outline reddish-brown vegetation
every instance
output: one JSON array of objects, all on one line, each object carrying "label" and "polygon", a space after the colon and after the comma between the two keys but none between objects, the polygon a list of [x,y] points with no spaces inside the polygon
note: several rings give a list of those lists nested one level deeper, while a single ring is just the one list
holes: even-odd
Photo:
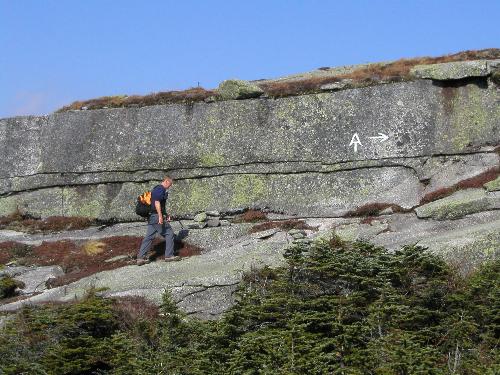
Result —
[{"label": "reddish-brown vegetation", "polygon": [[16,211],[11,215],[0,217],[0,229],[10,229],[30,233],[45,232],[45,233],[62,231],[65,230],[75,230],[84,229],[94,224],[92,219],[81,217],[76,217],[54,216],[43,219],[34,219],[23,216],[20,212]]},{"label": "reddish-brown vegetation", "polygon": [[466,179],[462,180],[451,186],[443,188],[437,189],[427,194],[421,199],[420,204],[425,204],[431,202],[435,200],[444,198],[450,195],[459,190],[471,188],[481,188],[486,183],[496,179],[500,174],[500,167],[489,168],[488,170],[473,177]]},{"label": "reddish-brown vegetation", "polygon": [[431,64],[458,61],[464,61],[480,59],[496,59],[500,58],[500,49],[484,49],[486,50],[460,52],[455,54],[437,57],[425,57],[405,59],[401,59],[391,63],[371,64],[357,69],[350,73],[336,76],[331,76],[313,77],[307,79],[265,82],[258,84],[265,92],[268,96],[275,97],[283,97],[315,92],[319,91],[321,86],[329,83],[333,83],[342,80],[351,80],[350,87],[360,87],[373,84],[382,81],[399,81],[411,79],[410,75],[410,71],[414,66],[422,64]]},{"label": "reddish-brown vegetation", "polygon": [[249,210],[239,215],[233,219],[233,222],[238,223],[250,223],[267,220],[267,216],[264,212],[257,210]]},{"label": "reddish-brown vegetation", "polygon": [[23,220],[23,218],[20,212],[21,211],[16,211],[11,214],[6,216],[0,216],[0,229],[7,229],[8,226],[12,223],[18,222]]},{"label": "reddish-brown vegetation", "polygon": [[137,321],[149,321],[147,322],[155,321],[159,315],[159,307],[143,297],[137,296],[128,296],[126,297],[121,297],[113,298],[113,310],[118,314],[118,321],[120,325],[125,328],[132,328]]},{"label": "reddish-brown vegetation", "polygon": [[0,264],[5,264],[15,259],[21,258],[26,256],[30,254],[32,250],[32,246],[26,245],[25,244],[13,241],[6,241],[4,242],[0,242]]},{"label": "reddish-brown vegetation", "polygon": [[181,257],[188,257],[192,256],[199,255],[202,253],[203,249],[197,246],[188,243],[180,242],[180,246],[177,252],[176,250],[176,253]]},{"label": "reddish-brown vegetation", "polygon": [[[175,254],[181,257],[188,257],[192,256],[199,255],[203,252],[203,249],[199,247],[181,240],[175,239],[174,246],[174,254]],[[156,239],[153,243],[149,258],[152,260],[163,259],[165,252],[165,241],[160,239]]]},{"label": "reddish-brown vegetation", "polygon": [[[291,79],[280,81],[272,81],[254,82],[270,97],[283,97],[318,92],[322,85],[343,80],[351,80],[350,87],[361,87],[378,83],[382,81],[399,81],[412,79],[409,73],[412,67],[421,64],[426,64],[483,59],[500,59],[500,49],[493,48],[491,49],[465,51],[453,54],[437,57],[425,57],[402,59],[389,63],[376,63],[357,69],[350,73],[337,76],[333,76]],[[58,110],[60,112],[71,110],[78,110],[84,107],[91,109],[126,107],[138,107],[174,103],[190,103],[202,101],[212,96],[216,97],[216,92],[198,87],[180,91],[161,92],[143,96],[110,96],[75,102]],[[330,68],[323,67],[319,69],[325,71]]]},{"label": "reddish-brown vegetation", "polygon": [[130,96],[108,96],[82,101],[76,101],[69,105],[57,110],[60,112],[71,110],[78,110],[85,106],[89,110],[94,109],[100,109],[106,107],[110,108],[127,107],[139,107],[175,103],[188,103],[199,102],[215,95],[214,91],[203,89],[205,88],[198,87],[180,91],[159,92],[143,96],[136,95]]},{"label": "reddish-brown vegetation", "polygon": [[292,220],[269,221],[264,223],[254,225],[249,231],[250,233],[254,233],[274,228],[279,228],[287,231],[293,229],[298,229],[318,231],[318,227],[313,227],[309,225],[303,220],[290,219]]},{"label": "reddish-brown vegetation", "polygon": [[[143,237],[121,236],[115,236],[97,240],[76,242],[67,240],[44,242],[38,246],[32,246],[10,241],[0,243],[0,264],[4,264],[15,259],[19,264],[44,266],[51,265],[60,265],[66,274],[50,282],[51,287],[61,286],[98,272],[115,269],[131,263],[136,256]],[[201,254],[203,249],[176,239],[175,244],[175,253],[183,257],[187,257]],[[158,238],[153,243],[150,253],[151,260],[164,257],[164,241]],[[111,262],[105,260],[126,254],[127,258]]]},{"label": "reddish-brown vegetation", "polygon": [[407,211],[400,206],[395,204],[387,203],[370,203],[361,206],[354,210],[348,212],[345,216],[348,217],[374,216],[378,215],[382,211],[387,208],[392,208],[393,212],[403,212]]}]

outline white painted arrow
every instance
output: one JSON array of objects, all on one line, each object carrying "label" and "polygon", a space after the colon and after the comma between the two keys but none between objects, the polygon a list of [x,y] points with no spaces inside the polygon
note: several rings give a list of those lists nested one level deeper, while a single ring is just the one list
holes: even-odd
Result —
[{"label": "white painted arrow", "polygon": [[379,135],[380,136],[368,137],[370,139],[380,139],[382,143],[383,142],[386,141],[389,137],[386,135],[382,133],[378,133]]}]

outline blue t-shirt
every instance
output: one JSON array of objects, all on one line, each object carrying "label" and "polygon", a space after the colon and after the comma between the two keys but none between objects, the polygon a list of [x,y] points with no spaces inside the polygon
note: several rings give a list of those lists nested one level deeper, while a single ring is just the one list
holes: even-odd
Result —
[{"label": "blue t-shirt", "polygon": [[155,201],[159,201],[161,206],[161,210],[162,214],[166,214],[166,208],[165,208],[167,197],[168,199],[168,193],[166,189],[161,185],[156,185],[153,189],[151,193],[151,212],[156,214]]}]

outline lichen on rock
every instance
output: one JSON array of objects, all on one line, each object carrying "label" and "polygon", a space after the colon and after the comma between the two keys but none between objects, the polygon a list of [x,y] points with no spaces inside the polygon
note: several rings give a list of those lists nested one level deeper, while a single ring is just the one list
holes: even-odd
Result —
[{"label": "lichen on rock", "polygon": [[239,99],[243,99],[256,98],[262,95],[264,92],[261,88],[254,84],[243,80],[232,79],[230,80],[226,80],[221,83],[217,89],[217,92],[220,97],[225,100]]},{"label": "lichen on rock", "polygon": [[487,61],[482,60],[478,60],[474,61],[466,61],[442,63],[425,65],[417,65],[411,69],[411,74],[419,78],[438,80],[452,80],[461,79],[469,77],[484,77],[488,75]]},{"label": "lichen on rock", "polygon": [[415,209],[416,213],[419,218],[433,218],[438,220],[453,219],[458,219],[470,214],[491,209],[498,205],[498,197],[488,195],[484,189],[466,189],[457,192],[448,197],[437,200],[423,205]]}]

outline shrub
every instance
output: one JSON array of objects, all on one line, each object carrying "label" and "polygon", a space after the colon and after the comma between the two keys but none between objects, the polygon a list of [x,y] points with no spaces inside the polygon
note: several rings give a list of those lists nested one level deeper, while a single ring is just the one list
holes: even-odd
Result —
[{"label": "shrub", "polygon": [[15,291],[17,287],[21,286],[19,282],[10,277],[7,276],[5,277],[0,278],[0,299],[2,299],[12,297],[16,295]]},{"label": "shrub", "polygon": [[98,109],[106,107],[110,108],[129,107],[138,107],[165,104],[174,103],[190,103],[199,102],[215,95],[214,91],[203,89],[205,88],[198,87],[180,91],[173,91],[153,93],[148,95],[142,96],[137,95],[129,96],[125,95],[117,96],[108,96],[82,101],[76,101],[69,105],[57,110],[57,112],[62,112],[70,110],[79,110],[83,107],[87,107],[87,109]]},{"label": "shrub", "polygon": [[320,374],[328,373],[363,374],[493,374],[498,372],[500,331],[498,323],[500,260],[492,261],[464,280],[440,258],[418,246],[406,246],[395,252],[363,242],[349,243],[334,237],[309,245],[294,245],[285,251],[286,266],[276,269],[250,270],[236,295],[237,303],[219,321],[205,322],[189,318],[179,310],[171,296],[165,293],[158,320],[157,310],[139,298],[133,297],[112,301],[92,296],[78,303],[22,309],[0,334],[0,369],[7,374],[14,374],[19,368],[31,373],[77,374],[90,373],[137,374]]},{"label": "shrub", "polygon": [[387,208],[392,208],[393,212],[406,212],[402,207],[395,204],[387,203],[380,203],[374,202],[376,203],[371,203],[365,204],[359,207],[354,210],[348,212],[345,216],[348,217],[374,216],[378,215],[382,211]]},{"label": "shrub", "polygon": [[65,230],[73,230],[84,229],[94,224],[94,220],[82,217],[76,217],[54,216],[43,219],[36,219],[24,216],[18,211],[17,211],[12,214],[4,217],[0,217],[0,229],[10,229],[30,233],[36,233],[40,232],[47,233],[57,232]]},{"label": "shrub", "polygon": [[235,218],[234,217],[233,222],[238,223],[250,223],[267,220],[267,215],[263,212],[259,210],[256,210],[250,209],[239,215]]},{"label": "shrub", "polygon": [[23,262],[25,258],[30,256],[33,248],[33,246],[21,243],[14,241],[6,241],[4,242],[0,242],[0,264],[5,264],[11,261],[15,260],[19,263]]}]

